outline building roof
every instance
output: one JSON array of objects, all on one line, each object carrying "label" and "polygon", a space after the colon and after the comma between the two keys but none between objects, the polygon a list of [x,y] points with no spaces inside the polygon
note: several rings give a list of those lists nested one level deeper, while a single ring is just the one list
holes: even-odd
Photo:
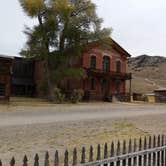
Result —
[{"label": "building roof", "polygon": [[127,57],[131,57],[131,54],[130,54],[121,46],[113,39],[110,37],[108,38],[107,39],[106,37],[105,42],[101,41],[97,41],[89,43],[89,47],[87,48],[92,48],[96,46],[102,46],[103,44],[107,45],[111,48],[113,48],[123,55]]},{"label": "building roof", "polygon": [[115,48],[116,49],[122,53],[123,54],[127,56],[127,57],[131,57],[131,54],[130,54],[121,46],[114,40],[111,38],[112,42],[112,44]]},{"label": "building roof", "polygon": [[164,87],[162,88],[160,88],[153,91],[157,92],[162,91],[166,91],[166,88]]},{"label": "building roof", "polygon": [[10,59],[14,59],[14,56],[2,55],[0,53],[0,58]]}]

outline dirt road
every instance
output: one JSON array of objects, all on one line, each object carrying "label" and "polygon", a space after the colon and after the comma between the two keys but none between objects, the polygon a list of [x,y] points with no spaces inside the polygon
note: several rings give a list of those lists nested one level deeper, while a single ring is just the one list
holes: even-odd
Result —
[{"label": "dirt road", "polygon": [[88,147],[91,144],[95,146],[99,143],[103,144],[105,142],[111,143],[112,140],[125,139],[153,134],[166,133],[166,105],[130,104],[126,103],[122,104],[96,103],[88,104],[73,105],[32,105],[8,105],[0,105],[0,157],[6,165],[11,157],[15,156],[18,162],[17,165],[21,165],[21,160],[26,152],[32,164],[35,153],[38,152],[43,160],[45,151],[49,150],[52,159],[56,149],[60,150],[60,157],[66,148],[72,150],[74,146],[79,147],[83,145]]}]

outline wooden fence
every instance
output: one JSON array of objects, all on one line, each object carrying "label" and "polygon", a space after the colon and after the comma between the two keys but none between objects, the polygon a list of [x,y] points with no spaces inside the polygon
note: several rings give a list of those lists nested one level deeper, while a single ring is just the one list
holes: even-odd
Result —
[{"label": "wooden fence", "polygon": [[[104,144],[104,148],[101,148],[101,145],[98,145],[96,151],[96,155],[94,155],[94,149],[91,145],[87,153],[85,147],[82,147],[81,153],[80,154],[78,153],[76,148],[74,148],[73,152],[70,156],[72,155],[72,162],[73,163],[69,162],[69,152],[66,150],[64,154],[64,163],[60,163],[59,160],[59,155],[57,150],[55,153],[54,160],[50,162],[49,155],[48,151],[47,153],[46,151],[44,163],[43,162],[42,166],[62,166],[60,165],[69,166],[123,166],[166,166],[166,140],[164,135],[160,135],[156,136],[151,136],[138,139],[140,140],[135,139],[127,141],[124,140],[123,142],[117,141],[117,143],[112,142],[111,146],[109,149],[107,143]],[[39,166],[39,157],[37,153],[34,159],[34,166]],[[23,160],[23,166],[28,166],[28,159],[26,155]],[[10,162],[10,166],[15,166],[15,161],[14,156]],[[0,166],[2,166],[2,162],[0,160]]]}]

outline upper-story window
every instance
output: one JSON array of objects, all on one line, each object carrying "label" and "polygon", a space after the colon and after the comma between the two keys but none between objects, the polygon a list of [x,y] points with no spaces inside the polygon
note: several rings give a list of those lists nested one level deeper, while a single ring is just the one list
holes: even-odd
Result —
[{"label": "upper-story window", "polygon": [[121,61],[119,60],[117,61],[116,62],[116,72],[121,72]]},{"label": "upper-story window", "polygon": [[108,56],[104,56],[103,59],[103,70],[106,71],[110,71],[110,57]]},{"label": "upper-story window", "polygon": [[92,69],[96,69],[96,56],[91,56],[90,65],[90,66]]}]

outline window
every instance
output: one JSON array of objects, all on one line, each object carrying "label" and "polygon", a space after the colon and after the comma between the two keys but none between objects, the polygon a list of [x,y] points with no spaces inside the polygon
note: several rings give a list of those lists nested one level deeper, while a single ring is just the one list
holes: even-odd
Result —
[{"label": "window", "polygon": [[106,71],[110,71],[110,57],[106,56],[104,56],[103,59],[103,70]]},{"label": "window", "polygon": [[0,96],[5,96],[6,94],[6,85],[1,83],[0,84]]},{"label": "window", "polygon": [[96,79],[92,78],[90,80],[90,90],[94,90],[95,88],[95,80]]},{"label": "window", "polygon": [[118,59],[118,61],[116,61],[116,72],[121,72],[121,63]]},{"label": "window", "polygon": [[91,56],[90,66],[92,69],[96,69],[96,56]]}]

